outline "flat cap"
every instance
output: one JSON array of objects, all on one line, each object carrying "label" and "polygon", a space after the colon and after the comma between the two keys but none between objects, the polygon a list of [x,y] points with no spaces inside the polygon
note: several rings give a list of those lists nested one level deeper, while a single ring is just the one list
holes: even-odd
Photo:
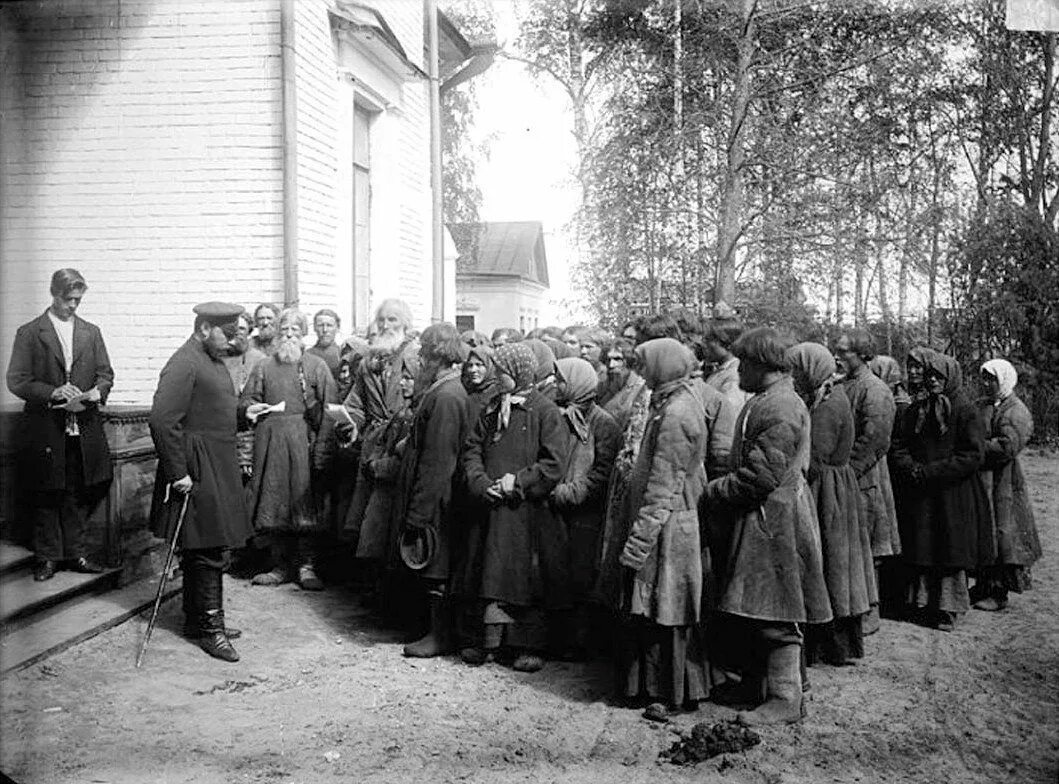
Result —
[{"label": "flat cap", "polygon": [[210,301],[194,306],[193,311],[195,314],[213,323],[222,323],[235,320],[245,309],[241,306],[236,304],[218,301]]}]

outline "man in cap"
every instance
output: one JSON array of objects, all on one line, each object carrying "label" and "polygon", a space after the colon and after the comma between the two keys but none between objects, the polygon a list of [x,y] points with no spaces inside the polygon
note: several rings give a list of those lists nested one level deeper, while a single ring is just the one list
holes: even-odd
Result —
[{"label": "man in cap", "polygon": [[179,540],[184,595],[185,635],[197,639],[204,652],[231,663],[240,658],[229,640],[240,635],[224,624],[222,575],[228,549],[242,546],[251,534],[236,452],[237,397],[225,362],[231,341],[238,333],[237,319],[243,309],[237,304],[210,302],[195,306],[194,334],[173,354],[161,372],[148,425],[159,457],[151,516],[155,533],[168,539],[173,535],[183,502],[188,501]]},{"label": "man in cap", "polygon": [[21,463],[33,494],[34,549],[37,560],[33,578],[38,581],[50,580],[61,563],[76,572],[99,573],[103,569],[86,559],[85,544],[86,522],[103,497],[112,478],[110,454],[99,409],[113,385],[114,375],[99,328],[75,315],[88,285],[76,269],[66,268],[55,271],[49,284],[53,302],[46,312],[17,330],[7,375],[8,390],[24,400],[25,439]]}]

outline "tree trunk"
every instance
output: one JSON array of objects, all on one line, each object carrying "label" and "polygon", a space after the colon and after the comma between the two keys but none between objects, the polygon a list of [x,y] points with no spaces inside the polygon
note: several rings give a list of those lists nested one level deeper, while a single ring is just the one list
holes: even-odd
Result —
[{"label": "tree trunk", "polygon": [[745,161],[745,143],[751,87],[751,67],[754,50],[755,16],[756,0],[741,0],[740,31],[731,120],[727,143],[727,157],[720,205],[721,217],[717,247],[717,269],[714,304],[723,302],[731,306],[735,301],[736,250],[741,227],[744,197],[743,184],[743,169]]}]

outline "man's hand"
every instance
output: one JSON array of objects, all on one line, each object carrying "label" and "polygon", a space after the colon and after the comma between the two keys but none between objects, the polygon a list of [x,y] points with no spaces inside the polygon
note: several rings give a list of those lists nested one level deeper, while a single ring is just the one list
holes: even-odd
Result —
[{"label": "man's hand", "polygon": [[53,390],[51,397],[52,399],[59,402],[65,403],[83,394],[77,386],[67,383]]},{"label": "man's hand", "polygon": [[98,403],[101,401],[101,394],[97,387],[93,387],[85,393],[85,402]]},{"label": "man's hand", "polygon": [[501,477],[498,481],[500,491],[506,498],[515,494],[515,484],[516,478],[514,474],[508,473]]},{"label": "man's hand", "polygon": [[172,487],[175,491],[185,495],[191,492],[193,484],[191,477],[188,475],[187,475],[173,482]]},{"label": "man's hand", "polygon": [[500,487],[500,480],[496,480],[485,491],[488,498],[494,501],[501,501],[504,497]]},{"label": "man's hand", "polygon": [[252,423],[256,423],[259,416],[270,408],[269,404],[263,402],[251,404],[246,410],[246,419]]}]

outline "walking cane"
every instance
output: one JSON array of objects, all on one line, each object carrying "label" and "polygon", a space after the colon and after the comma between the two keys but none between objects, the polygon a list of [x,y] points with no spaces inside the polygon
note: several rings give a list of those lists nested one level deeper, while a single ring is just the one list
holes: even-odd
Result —
[{"label": "walking cane", "polygon": [[[151,616],[149,620],[144,639],[136,660],[135,667],[140,667],[148,645],[159,611],[162,598],[175,555],[178,539],[185,517],[191,492],[184,494],[184,496],[180,512],[169,547],[166,562],[159,583]],[[171,486],[167,490],[167,501]]]}]

